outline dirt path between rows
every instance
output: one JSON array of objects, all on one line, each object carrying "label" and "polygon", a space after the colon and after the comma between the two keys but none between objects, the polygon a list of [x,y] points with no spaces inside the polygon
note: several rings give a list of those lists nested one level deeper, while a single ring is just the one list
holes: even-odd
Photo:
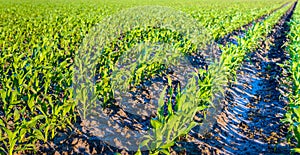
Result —
[{"label": "dirt path between rows", "polygon": [[283,46],[286,40],[285,33],[290,31],[287,22],[290,18],[293,12],[296,2],[286,14],[285,14],[269,36],[270,41],[275,44],[272,46],[266,41],[262,43],[261,48],[250,54],[241,67],[237,74],[237,82],[227,89],[225,106],[220,114],[216,116],[217,123],[212,126],[212,131],[202,135],[197,132],[192,132],[187,139],[187,142],[178,143],[181,148],[173,148],[178,152],[190,154],[289,154],[290,150],[290,145],[285,141],[287,134],[287,126],[279,122],[284,116],[287,103],[281,92],[287,91],[280,86],[287,75],[283,74],[283,70],[276,63],[281,63],[288,59],[288,54],[283,50]]}]

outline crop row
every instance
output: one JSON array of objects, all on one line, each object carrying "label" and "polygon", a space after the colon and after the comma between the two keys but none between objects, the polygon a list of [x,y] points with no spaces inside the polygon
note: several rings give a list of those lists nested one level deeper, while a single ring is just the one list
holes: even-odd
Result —
[{"label": "crop row", "polygon": [[[249,9],[249,5],[245,5],[241,4],[239,6],[227,8],[225,9],[221,9],[217,7],[212,11],[208,13],[206,13],[202,10],[192,11],[192,15],[206,28],[212,33],[214,39],[219,39],[223,37],[231,32],[240,28],[244,25],[250,23],[255,20],[263,16],[263,15],[267,15],[271,13],[271,12],[287,2],[285,1],[272,4],[271,5],[269,1],[265,1],[261,2],[257,2],[256,6]],[[244,4],[248,4],[250,3],[246,3]]]},{"label": "crop row", "polygon": [[[147,142],[152,141],[149,147],[153,154],[157,154],[161,152],[168,154],[169,148],[175,144],[179,137],[188,133],[191,129],[198,124],[192,120],[192,119],[198,110],[204,110],[207,106],[212,105],[216,94],[224,93],[224,85],[235,77],[236,70],[238,69],[247,54],[259,47],[262,42],[267,40],[267,36],[271,31],[275,25],[283,15],[291,7],[286,7],[269,16],[265,21],[254,24],[246,33],[244,38],[236,38],[238,41],[238,45],[232,44],[228,44],[222,47],[222,54],[220,58],[220,62],[209,65],[207,70],[202,69],[198,70],[199,75],[198,85],[190,81],[190,85],[187,90],[176,96],[176,100],[181,109],[175,109],[175,111],[169,111],[167,116],[162,115],[162,107],[157,110],[158,117],[150,121],[153,128],[154,136],[149,138],[143,145]],[[178,129],[177,133],[172,132],[172,127],[178,127],[181,124],[189,124]],[[195,94],[196,97],[188,100],[187,97],[190,93]],[[160,108],[163,104],[163,100],[160,100]],[[169,137],[163,141],[162,137]],[[166,135],[174,134],[172,137]]]},{"label": "crop row", "polygon": [[[34,150],[37,143],[46,143],[50,139],[54,137],[58,129],[62,130],[71,126],[76,117],[74,95],[72,85],[74,56],[87,32],[91,28],[104,17],[117,11],[123,7],[127,8],[134,4],[127,5],[123,3],[119,5],[114,4],[102,6],[103,2],[97,2],[98,5],[86,4],[83,8],[81,2],[71,3],[65,6],[65,2],[47,3],[43,1],[33,3],[29,1],[19,2],[1,1],[1,22],[0,29],[1,33],[0,40],[0,125],[0,146],[0,150],[8,154],[26,150]],[[245,38],[239,39],[240,46],[232,45],[224,48],[221,58],[221,63],[212,65],[209,70],[199,70],[200,76],[205,78],[198,82],[207,84],[199,88],[199,94],[201,101],[200,109],[212,100],[212,94],[216,93],[229,77],[229,73],[233,73],[247,51],[254,48],[263,35],[267,33],[283,11],[282,10],[268,18],[266,23],[256,24],[247,34]],[[212,31],[215,39],[263,14],[282,5],[284,1],[265,1],[263,2],[248,2],[244,4],[229,6],[222,2],[218,5],[208,7],[203,3],[196,3],[202,10],[196,7],[188,9],[193,16],[208,29]],[[168,127],[173,119],[181,118],[186,121],[181,124],[190,124],[193,113],[174,113],[170,112],[169,116],[161,116],[158,120],[161,124],[153,122],[153,130],[169,132]],[[179,132],[172,137],[168,144],[161,144],[157,143],[151,148],[154,152],[166,150],[164,146],[171,146],[180,135],[186,134],[193,125],[183,132]],[[187,112],[192,107],[187,107],[183,104],[174,110]],[[226,77],[218,77],[224,80],[215,81],[220,72],[225,72]],[[111,90],[98,90],[100,95],[108,95],[104,93]],[[179,2],[181,9],[189,6]],[[169,35],[169,37],[178,37],[177,33]],[[273,4],[265,9],[265,4]],[[214,88],[206,87],[214,83]],[[152,29],[147,33],[156,33]],[[102,86],[108,83],[98,83]],[[196,4],[188,1],[189,5]],[[187,101],[180,99],[182,103]],[[260,5],[253,9],[256,4]],[[211,12],[210,8],[216,10]],[[170,117],[177,114],[177,117]],[[183,98],[184,94],[179,95]],[[166,132],[161,134],[168,135]],[[107,87],[98,87],[102,89]],[[165,1],[162,5],[166,5]]]},{"label": "crop row", "polygon": [[298,4],[297,6],[292,17],[291,21],[288,23],[290,27],[290,31],[288,35],[288,39],[289,39],[288,45],[286,49],[289,52],[290,56],[289,62],[287,63],[289,74],[290,72],[290,80],[292,84],[291,87],[292,93],[289,94],[289,100],[288,111],[285,116],[284,122],[288,123],[290,125],[289,130],[291,133],[293,138],[295,138],[297,142],[297,146],[293,149],[294,151],[299,153],[300,151],[300,106],[299,108],[300,102],[300,8]]}]

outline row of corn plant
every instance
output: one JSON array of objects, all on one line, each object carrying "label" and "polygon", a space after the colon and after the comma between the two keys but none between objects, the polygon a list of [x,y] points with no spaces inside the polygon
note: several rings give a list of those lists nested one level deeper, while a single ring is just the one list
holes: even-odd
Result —
[{"label": "row of corn plant", "polygon": [[[166,87],[160,97],[159,106],[156,117],[151,120],[152,130],[153,134],[146,137],[147,139],[141,143],[141,146],[147,145],[151,154],[157,154],[161,153],[166,154],[170,154],[170,147],[174,145],[179,140],[180,136],[186,135],[191,129],[197,125],[197,124],[193,119],[197,111],[204,110],[210,105],[212,105],[217,93],[218,94],[224,93],[224,87],[232,78],[236,77],[236,71],[244,60],[246,54],[258,48],[261,42],[266,40],[267,34],[269,34],[274,26],[279,20],[289,7],[285,7],[285,8],[269,16],[265,21],[254,24],[254,26],[247,31],[244,38],[238,38],[238,45],[232,44],[222,47],[222,54],[220,58],[220,61],[210,65],[208,70],[200,69],[195,77],[200,77],[198,78],[191,78],[186,88],[176,95],[176,108],[172,109],[170,98],[166,101],[164,99],[166,91]],[[167,101],[168,111],[167,115],[163,114],[165,103]],[[136,154],[142,154],[139,150]]]},{"label": "row of corn plant", "polygon": [[[152,142],[151,146],[152,150],[159,151],[166,151],[165,149],[170,147],[179,136],[184,135],[196,124],[193,121],[193,116],[199,109],[204,110],[208,105],[212,103],[214,93],[222,93],[222,88],[237,68],[242,61],[245,53],[239,51],[241,50],[247,51],[244,49],[224,47],[225,51],[221,57],[221,62],[211,66],[208,72],[204,70],[200,70],[202,80],[198,80],[198,85],[192,84],[190,82],[190,88],[183,91],[186,93],[181,93],[177,94],[177,100],[176,104],[181,105],[174,109],[170,108],[172,103],[169,99],[168,104],[168,113],[166,117],[163,113],[165,106],[161,102],[165,100],[160,100],[160,107],[158,113],[158,120],[153,120],[152,123],[155,135],[156,138],[168,137],[165,143],[160,139]],[[101,77],[98,83],[101,86],[96,86],[98,93],[103,93],[98,96],[105,97],[99,100],[103,101],[102,107],[106,107],[108,102],[110,102],[114,97],[113,92],[113,88],[109,82],[111,72],[115,67],[115,63],[118,59],[118,56],[122,55],[122,51],[125,51],[141,41],[142,39],[153,42],[164,42],[168,43],[171,39],[174,47],[180,48],[183,53],[195,49],[190,47],[191,45],[187,44],[186,40],[179,39],[180,35],[176,33],[173,33],[168,30],[151,28],[151,27],[144,30],[138,29],[134,29],[125,33],[126,34],[121,35],[122,40],[118,39],[111,44],[103,51],[101,56],[98,58],[97,62],[104,63],[99,65],[98,73]],[[131,87],[139,84],[142,80],[148,76],[144,73],[155,73],[155,67],[161,68],[159,63],[157,67],[153,62],[159,62],[159,60],[152,60],[150,64],[142,66],[133,66],[128,73],[121,73],[128,75],[126,85],[125,87]],[[256,31],[255,35],[260,34],[257,38],[253,39],[251,33],[248,37],[248,41],[242,40],[242,44],[252,47],[257,44],[256,41],[259,41],[262,32],[256,32],[261,25],[256,25],[251,32]],[[177,128],[178,133],[173,133],[171,137],[170,132],[175,132],[170,129],[174,127],[174,122],[181,124],[181,128]],[[193,96],[188,94],[186,92],[198,94],[193,98],[186,98],[186,96]],[[84,113],[87,113],[88,108],[91,110],[95,107],[83,107]],[[119,79],[115,81],[124,82],[121,77],[121,75],[115,75]],[[82,98],[85,99],[77,102],[83,103],[87,102],[86,98]],[[184,99],[180,99],[180,96],[185,96]],[[177,39],[182,40],[181,42],[176,42]],[[272,27],[267,27],[267,32]],[[84,55],[77,58],[83,59]],[[182,47],[176,46],[178,45],[185,45]],[[90,106],[92,104],[85,104],[86,106]],[[116,53],[112,51],[118,49]],[[227,75],[225,76],[217,77],[220,75]],[[110,96],[105,96],[104,94],[108,94]],[[123,44],[125,40],[127,44]],[[88,90],[84,93],[88,94]],[[149,137],[153,141],[154,138]],[[146,140],[143,144],[147,144]],[[176,120],[177,121],[171,120],[171,118]],[[91,88],[85,86],[87,89]],[[84,90],[82,88],[77,90]],[[190,124],[189,127],[185,125]],[[158,131],[160,134],[156,135]],[[189,89],[193,90],[194,91],[189,91]],[[197,87],[201,87],[198,90]]]},{"label": "row of corn plant", "polygon": [[288,95],[289,101],[288,110],[285,116],[285,119],[283,119],[283,122],[287,123],[290,125],[289,130],[292,136],[289,140],[292,138],[296,139],[297,143],[296,147],[292,149],[295,152],[300,153],[300,106],[299,108],[300,102],[300,28],[300,9],[299,5],[297,5],[293,15],[291,21],[288,23],[290,27],[290,31],[288,35],[288,44],[286,48],[290,55],[289,61],[283,66],[287,66],[290,77],[289,77],[292,84],[291,87],[292,93],[289,93],[289,97]]},{"label": "row of corn plant", "polygon": [[[125,51],[145,42],[159,42],[171,45],[173,49],[178,49],[181,53],[190,54],[197,49],[195,45],[194,45],[177,32],[172,32],[171,30],[158,28],[149,27],[144,29],[138,28],[132,30],[120,35],[122,37],[118,37],[108,45],[102,51],[100,56],[96,58],[93,62],[97,62],[96,66],[92,69],[90,68],[86,68],[85,71],[80,71],[82,75],[86,75],[90,71],[96,69],[95,73],[89,75],[93,76],[98,75],[97,77],[94,92],[96,91],[95,95],[98,95],[102,107],[107,107],[110,102],[114,99],[114,86],[122,84],[122,86],[128,88],[133,87],[141,83],[145,79],[155,75],[160,71],[166,69],[166,64],[163,64],[162,60],[162,56],[158,57],[154,57],[154,59],[143,61],[138,59],[146,59],[146,55],[139,57],[135,58],[130,56],[139,54],[132,51],[124,53]],[[122,56],[121,60],[131,60],[135,59],[136,63],[131,64],[131,68],[121,74],[114,74],[113,70],[117,70],[116,64],[120,58]],[[88,109],[91,110],[96,107],[90,106],[93,104],[86,104],[85,98],[79,97],[77,103],[85,103],[83,110],[84,110],[83,114],[85,117],[87,112],[88,114]],[[88,54],[84,53],[79,53],[78,60],[74,62],[78,63],[76,66],[80,67],[83,64],[88,64],[91,62],[81,62],[83,61],[87,61],[90,59],[84,57]],[[83,49],[87,50],[91,53],[98,51],[93,51],[94,46],[90,46]],[[80,85],[80,81],[85,81],[85,76],[76,79]],[[119,84],[112,84],[111,81],[112,78],[119,82]],[[79,87],[75,90],[79,90],[78,94],[82,93],[83,88]],[[88,89],[93,88],[90,86],[82,86]],[[92,91],[94,90],[86,90],[86,96],[88,91]],[[126,81],[121,79],[126,77]],[[98,103],[94,106],[100,106]],[[176,55],[171,56],[176,58]],[[170,63],[173,60],[169,60]],[[93,77],[89,78],[93,80]],[[126,55],[128,53],[131,55]],[[139,50],[136,51],[140,52]]]},{"label": "row of corn plant", "polygon": [[[72,8],[63,7],[56,11],[56,6],[50,6],[44,10],[39,9],[42,5],[28,3],[23,4],[5,8],[6,4],[1,5],[1,23],[0,56],[1,67],[0,72],[0,92],[1,96],[0,103],[0,145],[1,153],[10,154],[32,150],[34,151],[37,143],[45,144],[56,135],[58,129],[62,131],[71,125],[74,120],[75,103],[73,100],[73,91],[70,86],[72,82],[72,74],[73,52],[77,50],[80,41],[95,18],[83,21],[79,18],[76,19],[76,12],[72,12]],[[70,15],[65,13],[70,10]],[[32,10],[40,10],[33,13]],[[28,15],[33,16],[24,17]]]},{"label": "row of corn plant", "polygon": [[[273,10],[277,9],[283,5],[292,2],[286,1],[281,1],[283,2],[279,2],[275,5],[269,5],[265,7],[258,7],[261,5],[265,5],[264,2],[257,2],[257,5],[250,10],[246,9],[250,6],[241,4],[235,7],[240,8],[237,10],[233,9],[229,9],[222,10],[217,7],[213,14],[213,12],[206,13],[208,14],[203,14],[203,12],[198,10],[192,12],[192,14],[199,22],[204,23],[204,26],[212,32],[213,37],[217,40],[223,37],[233,31],[238,29],[242,26],[251,22],[263,16],[264,15],[269,15]],[[219,15],[221,14],[225,14],[228,16],[225,18]],[[240,13],[240,9],[245,11],[241,12]],[[235,5],[237,4],[232,4]]]},{"label": "row of corn plant", "polygon": [[[113,13],[123,8],[127,8],[136,5],[137,2],[128,1],[120,2],[120,4],[108,3],[96,0],[89,3],[84,3],[80,1],[64,1],[56,0],[49,2],[44,0],[40,1],[6,1],[0,0],[0,7],[0,93],[0,150],[6,154],[11,154],[19,152],[24,153],[29,150],[35,150],[36,143],[46,143],[55,136],[58,130],[62,130],[70,126],[75,120],[75,111],[76,103],[73,99],[73,91],[72,85],[74,55],[89,30],[105,16]],[[284,0],[273,1],[269,0],[264,2],[247,2],[241,10],[237,5],[232,6],[227,2],[217,1],[209,4],[216,4],[220,2],[220,5],[208,6],[206,2],[200,2],[196,1],[184,2],[177,1],[170,3],[167,1],[162,1],[156,4],[171,6],[176,8],[177,4],[180,3],[179,9],[183,9],[192,6],[206,6],[200,9],[196,7],[190,10],[200,10],[197,17],[201,23],[211,23],[206,27],[222,27],[222,30],[216,30],[216,35],[223,32],[223,29],[227,30],[228,24],[232,21],[237,21],[239,16],[244,16],[250,12],[254,15],[261,14],[266,11],[277,7],[283,4]],[[108,100],[110,94],[103,94],[110,89],[102,90],[102,86],[97,88],[100,97],[107,96]],[[240,26],[248,22],[239,21],[232,25]],[[138,78],[133,78],[138,82],[143,75],[139,75]],[[106,85],[108,84],[104,79],[100,85]],[[105,67],[102,72],[100,68],[98,72],[106,73]],[[219,23],[226,20],[226,26]],[[266,4],[273,4],[268,7],[264,10]],[[192,14],[192,11],[186,9],[186,12]],[[100,78],[105,78],[107,74],[103,74]],[[223,6],[227,6],[226,10],[222,10]],[[149,4],[146,1],[140,3]],[[207,17],[211,19],[201,20]],[[212,8],[217,11],[211,11]]]}]

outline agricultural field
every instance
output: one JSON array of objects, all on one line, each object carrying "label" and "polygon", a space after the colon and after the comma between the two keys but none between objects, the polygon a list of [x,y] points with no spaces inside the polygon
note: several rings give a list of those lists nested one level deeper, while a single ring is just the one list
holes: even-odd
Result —
[{"label": "agricultural field", "polygon": [[300,8],[296,0],[149,0],[72,0],[33,1],[29,0],[0,1],[0,154],[180,154],[300,154]]}]

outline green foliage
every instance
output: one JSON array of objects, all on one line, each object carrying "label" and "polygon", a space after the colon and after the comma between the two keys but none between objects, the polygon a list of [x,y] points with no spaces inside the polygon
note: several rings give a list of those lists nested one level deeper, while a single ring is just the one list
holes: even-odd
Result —
[{"label": "green foliage", "polygon": [[[72,84],[75,55],[83,39],[91,28],[99,22],[104,17],[125,8],[145,4],[149,5],[148,1],[124,1],[116,3],[109,1],[96,0],[82,1],[68,1],[55,0],[50,2],[45,0],[37,1],[7,1],[1,0],[0,5],[0,124],[0,153],[10,154],[19,153],[25,154],[29,150],[34,150],[37,142],[45,143],[54,137],[58,129],[62,130],[71,126],[76,117],[74,94],[85,96],[92,91],[96,91],[105,104],[113,97],[109,76],[110,69],[113,69],[118,57],[123,51],[136,45],[142,39],[150,41],[160,41],[167,42],[172,39],[175,47],[184,53],[194,52],[195,46],[178,33],[163,29],[152,28],[144,29],[134,29],[123,34],[125,39],[121,40],[117,38],[105,48],[105,54],[97,60],[99,64],[96,71],[102,77],[97,82],[96,89],[90,89],[86,86],[82,88],[80,92],[73,92]],[[222,87],[234,72],[243,59],[244,51],[248,51],[257,45],[257,41],[261,39],[261,33],[266,34],[265,27],[269,29],[268,25],[272,25],[277,19],[278,13],[264,24],[265,28],[260,25],[253,28],[245,39],[240,40],[241,46],[237,47],[233,46],[224,47],[224,52],[221,58],[221,63],[217,63],[209,67],[209,70],[199,70],[200,84],[195,85],[193,80],[187,89],[178,94],[175,109],[168,108],[168,116],[158,115],[156,120],[151,121],[155,137],[151,137],[155,142],[150,145],[154,152],[168,153],[169,147],[175,144],[178,137],[186,134],[195,124],[192,119],[196,111],[205,109],[212,102],[214,93],[223,92]],[[219,38],[237,28],[283,4],[284,0],[248,1],[243,1],[232,4],[232,1],[196,1],[192,0],[184,1],[157,1],[152,4],[171,6],[190,14],[202,25],[213,33],[214,38]],[[143,78],[157,73],[163,66],[159,63],[148,63],[144,61],[140,66],[135,66],[130,74],[134,73],[129,84],[142,82]],[[188,98],[188,94],[195,91],[197,95],[195,98]],[[298,73],[295,73],[295,84],[299,87]],[[85,105],[83,110],[87,110],[93,105]],[[161,99],[159,111],[164,103]],[[119,51],[115,52],[115,47],[119,47]],[[159,138],[163,134],[163,139]]]},{"label": "green foliage", "polygon": [[[262,40],[266,39],[267,35],[271,32],[272,28],[283,14],[283,13],[287,11],[288,7],[287,7],[272,15],[262,23],[258,23],[254,24],[249,31],[247,31],[244,38],[238,38],[239,46],[231,44],[221,47],[222,51],[222,54],[219,62],[212,63],[207,70],[200,69],[195,77],[200,77],[196,84],[195,78],[191,78],[185,90],[176,95],[176,103],[175,109],[172,109],[172,105],[169,98],[166,102],[165,99],[166,87],[160,96],[159,107],[156,118],[152,119],[151,122],[153,135],[148,135],[146,140],[141,144],[142,146],[146,145],[150,149],[152,154],[157,154],[161,153],[165,154],[169,154],[169,148],[175,144],[179,137],[187,134],[197,123],[193,121],[196,112],[202,110],[206,109],[209,105],[213,106],[213,102],[216,94],[224,94],[224,87],[231,79],[236,77],[236,71],[244,60],[246,54],[258,47]],[[164,114],[165,104],[167,107],[167,115]],[[172,93],[172,90],[168,93]]]},{"label": "green foliage", "polygon": [[288,70],[290,74],[290,79],[292,83],[291,88],[293,91],[289,95],[289,100],[290,102],[288,106],[289,107],[288,111],[285,116],[286,117],[282,121],[289,124],[290,125],[289,130],[292,135],[292,137],[296,139],[297,143],[296,149],[295,147],[291,150],[300,154],[300,106],[299,108],[300,102],[300,56],[299,58],[300,52],[300,28],[299,30],[300,24],[300,8],[298,4],[291,19],[289,23],[290,29],[288,36],[289,41],[287,46],[286,49],[289,53],[290,55],[290,60],[286,63],[290,66],[288,66]]}]

